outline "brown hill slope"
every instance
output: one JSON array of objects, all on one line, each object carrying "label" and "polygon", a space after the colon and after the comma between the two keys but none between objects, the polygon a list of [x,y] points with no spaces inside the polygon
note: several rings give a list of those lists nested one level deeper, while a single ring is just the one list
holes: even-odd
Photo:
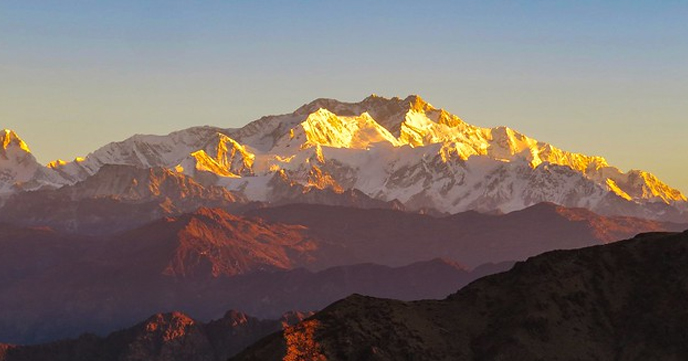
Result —
[{"label": "brown hill slope", "polygon": [[180,312],[157,314],[134,326],[111,334],[103,338],[88,334],[83,335],[77,339],[61,341],[43,345],[27,346],[0,345],[0,361],[77,361],[81,360],[118,361],[150,360],[161,361],[186,361],[190,360],[207,361],[223,360],[239,352],[248,345],[261,337],[303,320],[308,315],[295,312],[289,313],[277,320],[261,320],[236,311],[229,311],[220,319],[205,323],[199,322]]},{"label": "brown hill slope", "polygon": [[403,265],[422,260],[440,257],[454,260],[469,267],[475,267],[484,263],[520,260],[544,252],[556,249],[571,249],[606,243],[635,236],[639,233],[655,231],[679,231],[685,229],[686,225],[659,222],[627,217],[604,217],[584,209],[571,209],[548,203],[542,203],[523,210],[502,215],[489,215],[472,212],[467,212],[445,217],[436,217],[378,209],[363,210],[350,208],[312,205],[292,205],[248,211],[246,215],[258,217],[273,222],[304,225],[313,237],[326,240],[343,248],[342,257],[347,256],[357,262],[372,262],[394,266]]},{"label": "brown hill slope", "polygon": [[186,175],[162,168],[143,169],[124,165],[105,165],[97,173],[83,181],[60,188],[18,193],[9,198],[0,209],[0,221],[19,225],[36,226],[47,226],[64,231],[101,235],[134,228],[163,217],[192,212],[202,206],[235,209],[243,207],[246,203],[245,199],[218,186],[204,186]]},{"label": "brown hill slope", "polygon": [[385,210],[366,210],[335,207],[297,205],[254,211],[251,216],[237,216],[218,209],[202,209],[194,213],[162,219],[106,239],[92,237],[79,241],[55,232],[30,231],[38,239],[28,240],[19,231],[0,234],[0,276],[8,282],[0,282],[0,340],[7,342],[42,342],[77,335],[85,331],[109,332],[154,313],[180,310],[202,320],[219,317],[225,309],[238,309],[262,317],[273,317],[292,309],[319,309],[336,300],[353,293],[407,300],[444,297],[481,275],[506,269],[508,263],[470,273],[444,259],[474,266],[484,263],[523,258],[557,248],[573,248],[602,243],[621,235],[653,230],[672,230],[676,225],[631,219],[601,217],[587,211],[567,209],[544,204],[519,212],[498,216],[468,213],[442,218]]},{"label": "brown hill slope", "polygon": [[302,226],[281,224],[232,215],[220,210],[201,209],[194,213],[157,221],[106,240],[91,238],[80,239],[43,229],[28,229],[6,226],[0,236],[0,313],[0,340],[5,342],[34,343],[75,336],[85,331],[103,333],[125,326],[153,313],[180,310],[202,320],[219,317],[227,308],[240,309],[262,317],[274,317],[293,309],[317,310],[338,299],[356,293],[404,299],[414,299],[443,297],[478,277],[510,267],[509,263],[489,266],[470,272],[451,262],[438,259],[395,268],[371,264],[360,264],[335,267],[316,272],[297,267],[308,265],[323,268],[339,253],[328,249],[325,242],[314,242]]},{"label": "brown hill slope", "polygon": [[487,277],[473,283],[445,300],[408,302],[353,296],[337,303],[296,326],[259,342],[232,360],[292,360],[308,354],[308,359],[337,360],[677,360],[688,360],[688,335],[685,331],[688,322],[685,301],[688,297],[688,232],[676,234],[646,234],[627,241],[579,250],[550,252],[517,264],[511,271]]},{"label": "brown hill slope", "polygon": [[268,223],[258,219],[250,219],[230,214],[220,209],[201,208],[194,212],[172,218],[165,218],[113,237],[106,245],[98,258],[104,262],[110,262],[128,269],[137,269],[142,274],[162,274],[178,277],[207,277],[230,276],[263,270],[290,269],[307,266],[316,262],[321,262],[327,257],[321,249],[324,242],[314,240],[309,237],[303,226],[282,224],[276,222]]}]

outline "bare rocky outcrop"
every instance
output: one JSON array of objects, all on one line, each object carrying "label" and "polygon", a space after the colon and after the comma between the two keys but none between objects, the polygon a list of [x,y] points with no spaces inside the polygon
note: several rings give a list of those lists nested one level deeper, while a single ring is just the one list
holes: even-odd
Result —
[{"label": "bare rocky outcrop", "polygon": [[240,351],[254,341],[264,336],[295,324],[307,317],[310,313],[291,312],[276,320],[261,320],[236,311],[230,310],[220,319],[205,323],[199,322],[180,312],[175,312],[153,315],[145,321],[129,328],[112,333],[105,337],[99,337],[88,333],[76,339],[60,341],[42,345],[24,346],[0,345],[0,361],[67,361],[88,360],[111,361],[215,361],[224,360]]}]

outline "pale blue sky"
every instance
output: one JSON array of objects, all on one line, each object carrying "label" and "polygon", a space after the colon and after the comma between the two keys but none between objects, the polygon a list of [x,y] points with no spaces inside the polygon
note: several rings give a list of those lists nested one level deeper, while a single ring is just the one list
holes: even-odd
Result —
[{"label": "pale blue sky", "polygon": [[136,133],[162,134],[196,125],[238,127],[263,115],[286,113],[315,98],[326,97],[355,102],[372,93],[387,96],[418,95],[474,124],[484,126],[506,125],[565,149],[604,157],[623,169],[638,168],[651,171],[675,187],[688,192],[687,143],[688,129],[688,2],[684,1],[208,1],[0,1],[0,126],[16,130],[42,162],[83,156],[110,141],[120,140]]}]

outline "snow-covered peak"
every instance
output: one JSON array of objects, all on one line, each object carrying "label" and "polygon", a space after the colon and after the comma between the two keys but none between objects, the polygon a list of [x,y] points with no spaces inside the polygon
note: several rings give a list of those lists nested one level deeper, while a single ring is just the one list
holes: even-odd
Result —
[{"label": "snow-covered peak", "polygon": [[409,105],[409,110],[419,112],[427,112],[435,109],[433,106],[424,100],[418,95],[410,95],[403,101]]},{"label": "snow-covered peak", "polygon": [[12,148],[16,148],[20,152],[27,153],[31,153],[31,152],[28,146],[13,130],[7,129],[3,129],[0,133],[0,144],[2,144],[0,151],[3,156],[6,156],[6,153]]},{"label": "snow-covered peak", "polygon": [[2,144],[2,148],[0,148],[0,193],[9,192],[20,184],[32,180],[41,167],[31,153],[25,142],[13,131],[5,129],[0,134],[0,144]]},{"label": "snow-covered peak", "polygon": [[653,202],[672,204],[678,202],[687,202],[686,196],[680,191],[670,187],[659,179],[654,175],[648,172],[639,170],[632,170],[625,173],[615,167],[608,166],[598,168],[595,172],[589,172],[592,178],[599,182],[606,182],[610,191],[623,198],[635,200],[641,199]]},{"label": "snow-covered peak", "polygon": [[124,165],[105,165],[95,174],[87,179],[72,186],[65,187],[61,191],[70,195],[71,199],[104,198],[112,198],[130,202],[135,201],[149,200],[155,197],[170,197],[174,199],[192,198],[196,197],[206,199],[221,199],[234,200],[234,196],[224,189],[217,187],[204,187],[191,178],[168,169],[155,167],[145,169]]},{"label": "snow-covered peak", "polygon": [[536,167],[544,162],[560,165],[568,166],[578,171],[586,172],[608,166],[607,162],[601,157],[594,157],[564,151],[544,142],[538,141],[508,127],[502,126],[491,128],[484,128],[471,125],[442,109],[433,109],[427,110],[410,110],[401,124],[399,131],[399,142],[414,147],[420,147],[435,144],[442,144],[442,149],[454,154],[461,159],[465,160],[472,156],[485,156],[502,161],[523,160],[530,162],[532,167]]},{"label": "snow-covered peak", "polygon": [[96,173],[105,164],[128,165],[143,168],[161,167],[170,168],[177,165],[192,153],[198,150],[203,149],[211,138],[217,138],[217,134],[224,131],[220,128],[204,126],[206,127],[195,127],[171,133],[167,135],[135,135],[125,140],[110,143],[89,154],[85,157],[76,159],[72,162],[63,162],[57,161],[50,163],[51,167],[73,183]]},{"label": "snow-covered peak", "polygon": [[[604,213],[681,220],[681,211],[688,215],[688,201],[682,193],[666,185],[650,173],[639,171],[624,172],[608,164],[604,158],[565,151],[504,126],[491,128],[472,125],[443,109],[435,107],[417,95],[400,98],[388,98],[372,95],[355,104],[333,99],[317,99],[289,114],[262,117],[238,129],[196,127],[161,136],[137,135],[122,141],[108,144],[85,157],[71,162],[57,161],[50,163],[50,168],[18,172],[15,160],[3,183],[6,190],[24,179],[38,179],[27,174],[57,175],[70,184],[90,177],[106,164],[130,165],[139,168],[162,167],[189,175],[203,184],[220,185],[244,194],[254,200],[271,201],[271,179],[281,174],[304,189],[328,189],[342,192],[352,190],[381,201],[400,201],[409,209],[431,208],[443,212],[456,212],[474,209],[489,211],[507,211],[519,209],[544,201],[567,206],[583,207]],[[20,151],[35,162],[28,149],[11,130],[0,134],[5,149]]]},{"label": "snow-covered peak", "polygon": [[293,128],[278,141],[274,149],[277,152],[292,153],[297,150],[316,146],[336,148],[359,149],[366,149],[373,144],[383,142],[396,146],[400,144],[389,131],[380,125],[366,112],[356,116],[339,116],[324,108],[320,108],[307,116],[305,120]]},{"label": "snow-covered peak", "polygon": [[223,133],[217,133],[211,137],[203,148],[192,153],[177,166],[174,168],[178,171],[190,175],[196,175],[198,171],[211,173],[223,177],[237,178],[248,175],[254,175],[253,166],[256,156],[246,147]]},{"label": "snow-covered peak", "polygon": [[[295,159],[287,165],[282,162],[273,163],[274,169],[295,168],[298,161],[309,161],[309,156],[292,157],[308,148],[315,147],[318,161],[334,156],[333,162],[351,164],[352,169],[366,169],[367,163],[361,164],[353,158],[362,156],[356,150],[368,148],[372,143],[383,142],[394,146],[384,151],[401,154],[404,147],[418,148],[423,160],[437,159],[440,163],[437,167],[444,167],[453,162],[464,162],[473,157],[483,157],[500,162],[517,162],[528,166],[533,170],[543,165],[553,165],[566,167],[589,179],[613,195],[634,202],[660,201],[665,203],[684,202],[685,197],[678,191],[668,186],[651,175],[643,176],[625,173],[609,165],[604,158],[565,151],[550,144],[529,137],[506,126],[487,128],[472,125],[443,109],[438,109],[417,95],[412,95],[405,98],[388,98],[372,95],[355,104],[325,98],[317,99],[301,107],[291,114],[261,118],[235,133],[235,139],[268,153],[277,155],[276,159]],[[392,153],[379,156],[392,162],[396,158]],[[367,181],[380,187],[386,186],[375,181]],[[324,148],[342,149],[333,153]],[[415,162],[410,159],[396,164]],[[437,180],[426,180],[426,186]],[[370,174],[379,175],[379,170]],[[351,183],[349,179],[342,184]]]},{"label": "snow-covered peak", "polygon": [[426,112],[436,110],[434,107],[425,101],[419,95],[410,95],[403,99],[397,97],[387,98],[375,95],[371,95],[360,102],[353,103],[343,102],[334,99],[320,98],[302,106],[293,113],[296,115],[306,115],[314,113],[320,108],[325,109],[339,116],[357,116],[363,113],[368,113],[379,124],[395,135],[397,135],[400,125],[404,120],[406,114],[410,111]]},{"label": "snow-covered peak", "polygon": [[0,143],[2,146],[0,149],[0,193],[9,193],[19,189],[32,189],[46,185],[55,187],[60,185],[60,178],[50,170],[40,165],[31,153],[27,144],[13,131],[8,129],[0,130]]}]

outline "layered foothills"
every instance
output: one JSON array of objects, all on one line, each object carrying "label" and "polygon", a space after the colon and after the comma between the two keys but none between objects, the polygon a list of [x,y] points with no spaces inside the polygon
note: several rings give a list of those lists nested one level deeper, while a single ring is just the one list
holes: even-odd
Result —
[{"label": "layered foothills", "polygon": [[[41,346],[0,345],[0,360],[55,359],[93,359],[225,360],[255,340],[277,330],[289,322],[257,319],[277,319],[292,311],[316,311],[353,293],[406,301],[445,297],[482,276],[505,271],[515,263],[552,249],[572,249],[615,242],[642,232],[678,232],[688,228],[688,200],[679,192],[643,170],[624,172],[607,164],[603,158],[566,152],[505,127],[477,128],[415,96],[402,99],[371,96],[358,103],[318,99],[287,115],[266,116],[236,130],[202,126],[174,132],[166,136],[136,136],[110,144],[72,162],[56,161],[40,166],[27,145],[10,129],[0,133],[0,343],[33,344],[97,333]],[[352,335],[370,349],[327,348],[330,311],[273,337],[240,359],[277,355],[280,360],[288,350],[281,347],[295,339],[310,342],[311,338],[324,345],[319,351],[338,360],[335,349],[341,349],[343,359],[356,359],[360,353],[372,359],[399,359],[384,343],[378,345],[364,339],[374,334]],[[461,354],[460,345],[428,351],[430,355]],[[441,310],[435,315],[399,314],[432,325],[423,317],[445,318]],[[457,296],[431,305],[452,305]],[[417,304],[390,303],[392,310]],[[352,303],[368,307],[366,299],[354,298]],[[110,332],[138,324],[108,336]]]},{"label": "layered foothills", "polygon": [[517,264],[508,272],[483,278],[444,299],[407,302],[354,295],[335,303],[313,316],[299,313],[284,314],[279,320],[261,320],[230,310],[220,319],[206,323],[197,321],[182,313],[157,314],[136,325],[103,337],[87,334],[75,339],[34,346],[0,345],[0,361],[110,360],[221,361],[233,356],[232,360],[426,360],[430,361],[499,359],[520,360],[638,360],[682,360],[688,357],[687,339],[684,330],[688,318],[682,310],[687,293],[685,281],[688,276],[688,233],[643,234],[627,241],[579,250],[549,252]]},{"label": "layered foothills", "polygon": [[419,360],[423,361],[466,360],[684,360],[688,358],[688,334],[684,332],[688,319],[684,304],[688,293],[688,232],[677,234],[646,234],[624,242],[579,250],[550,252],[516,265],[508,272],[483,278],[444,299],[407,302],[366,297],[355,295],[336,303],[309,319],[259,342],[232,360],[236,361],[305,360]]},{"label": "layered foothills", "polygon": [[288,313],[275,320],[260,320],[237,311],[228,311],[222,318],[205,323],[197,321],[180,312],[157,314],[134,326],[112,333],[106,337],[101,337],[91,334],[85,334],[76,339],[32,346],[0,345],[0,361],[67,361],[84,360],[117,361],[152,360],[168,361],[179,360],[220,361],[232,356],[262,337],[275,332],[299,322],[312,314]]}]

